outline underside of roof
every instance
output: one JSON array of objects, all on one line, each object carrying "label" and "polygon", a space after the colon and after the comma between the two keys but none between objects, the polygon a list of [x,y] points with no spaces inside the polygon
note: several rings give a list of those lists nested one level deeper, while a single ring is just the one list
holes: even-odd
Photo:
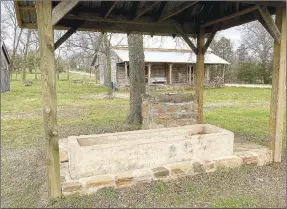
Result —
[{"label": "underside of roof", "polygon": [[[185,50],[180,50],[168,49],[170,50],[163,49],[165,50],[157,49],[159,50],[153,49],[146,49],[144,50],[145,62],[154,63],[186,63],[195,64],[196,62],[196,56],[190,49],[189,51]],[[204,63],[207,64],[230,64],[230,63],[216,55],[208,51],[205,55],[204,59]],[[117,49],[113,50],[122,61],[123,62],[128,62],[129,60],[129,51],[126,47],[126,49]]]},{"label": "underside of roof", "polygon": [[[235,17],[220,21],[217,29],[222,30],[256,20],[257,5],[267,6],[267,8],[271,14],[275,13],[276,6],[280,5],[282,1],[219,1],[80,1],[55,25],[55,29],[68,29],[80,25],[78,30],[128,33],[135,32],[140,32],[145,34],[158,35],[173,35],[179,33],[173,25],[179,25],[187,35],[193,35],[198,34],[199,26],[206,24],[206,33],[210,33],[215,25],[211,22],[222,18],[229,17],[237,13],[243,13]],[[37,28],[37,22],[35,6],[35,1],[14,1],[19,26],[23,28]],[[54,8],[61,2],[59,1],[52,1],[52,7]]]}]

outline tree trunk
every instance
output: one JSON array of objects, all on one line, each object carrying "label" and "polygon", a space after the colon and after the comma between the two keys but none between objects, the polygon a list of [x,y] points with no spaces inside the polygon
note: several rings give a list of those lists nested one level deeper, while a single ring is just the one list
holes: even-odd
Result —
[{"label": "tree trunk", "polygon": [[130,34],[128,37],[129,56],[130,76],[130,110],[129,114],[127,118],[127,122],[131,124],[141,124],[142,122],[142,117],[141,113],[142,107],[142,95],[146,93],[145,86],[144,78],[145,66],[144,58],[143,41],[143,35],[141,34]]},{"label": "tree trunk", "polygon": [[104,33],[103,37],[104,41],[104,45],[105,49],[104,49],[106,57],[106,61],[107,75],[107,80],[108,88],[107,97],[112,98],[113,94],[113,91],[111,83],[111,64],[110,47],[110,43],[108,43],[107,34],[108,33]]},{"label": "tree trunk", "polygon": [[34,70],[35,80],[37,80],[37,64],[36,53],[34,56]]},{"label": "tree trunk", "polygon": [[26,81],[26,71],[27,59],[27,55],[30,42],[31,34],[32,30],[30,29],[28,29],[27,38],[27,39],[24,52],[24,64],[22,74],[22,81]]},{"label": "tree trunk", "polygon": [[68,66],[67,79],[68,80],[69,80],[69,76],[70,68],[70,63]]}]

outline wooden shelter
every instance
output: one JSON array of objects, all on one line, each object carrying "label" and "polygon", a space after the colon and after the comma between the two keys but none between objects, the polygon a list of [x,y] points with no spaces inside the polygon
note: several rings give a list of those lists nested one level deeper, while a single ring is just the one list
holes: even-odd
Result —
[{"label": "wooden shelter", "polygon": [[4,43],[5,42],[1,42],[0,60],[1,80],[1,92],[9,91],[10,89],[10,70],[11,62],[10,57],[8,53],[7,49]]},{"label": "wooden shelter", "polygon": [[[196,70],[196,94],[198,109],[198,123],[203,123],[203,101],[204,55],[216,32],[256,20],[261,23],[274,39],[274,55],[273,62],[272,95],[270,110],[270,147],[275,162],[281,162],[283,122],[283,115],[286,62],[286,1],[280,1],[182,1],[178,2],[156,1],[81,1],[74,0],[68,1],[46,1],[15,1],[15,8],[19,26],[23,28],[38,28],[41,56],[41,69],[43,77],[43,109],[46,144],[46,155],[48,174],[49,196],[54,198],[61,196],[58,137],[56,105],[56,81],[54,51],[59,46],[77,30],[130,33],[135,32],[154,35],[181,36],[197,55]],[[65,29],[69,30],[60,39],[54,42],[54,29]],[[197,37],[197,47],[190,41],[189,36]],[[271,18],[272,14],[276,14],[276,22]]]}]

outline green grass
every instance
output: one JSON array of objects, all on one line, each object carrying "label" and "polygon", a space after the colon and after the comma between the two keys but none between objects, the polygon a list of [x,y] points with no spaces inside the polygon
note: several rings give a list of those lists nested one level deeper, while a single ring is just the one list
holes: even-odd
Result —
[{"label": "green grass", "polygon": [[[52,207],[185,207],[257,207],[266,205],[272,207],[285,207],[285,203],[281,200],[284,189],[285,179],[284,165],[270,167],[259,168],[251,167],[220,171],[215,173],[171,183],[160,181],[141,186],[118,190],[111,188],[100,190],[97,194],[86,196],[73,195],[48,205]],[[1,93],[2,153],[1,166],[2,170],[1,179],[2,183],[1,206],[12,207],[39,207],[46,206],[46,181],[44,153],[44,138],[42,110],[41,80],[35,81],[33,75],[27,75],[27,80],[33,81],[32,86],[24,86],[21,80],[11,80],[11,92]],[[88,83],[92,80],[88,76],[70,75],[70,81],[65,80],[67,76],[63,74],[57,82],[57,104],[59,133],[61,138],[73,135],[89,134],[133,130],[139,128],[127,125],[125,121],[129,108],[129,99],[117,99],[110,100],[96,97],[100,94],[104,95],[107,88]],[[238,88],[207,89],[204,93],[204,121],[227,129],[234,132],[236,141],[250,141],[267,146],[271,92],[271,89],[260,89]],[[264,178],[264,184],[257,182],[257,178]],[[83,83],[76,83],[72,80],[83,80]],[[284,118],[284,134],[286,130]]]}]

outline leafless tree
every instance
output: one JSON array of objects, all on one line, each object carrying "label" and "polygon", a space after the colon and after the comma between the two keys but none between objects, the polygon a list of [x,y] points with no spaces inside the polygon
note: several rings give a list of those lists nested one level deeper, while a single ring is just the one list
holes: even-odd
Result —
[{"label": "leafless tree", "polygon": [[271,72],[270,63],[272,60],[273,49],[273,45],[274,41],[270,35],[261,24],[257,21],[256,22],[252,22],[248,24],[243,25],[242,28],[243,42],[248,49],[249,53],[253,58],[253,59],[258,60],[261,70],[260,70],[262,78],[264,82],[265,83],[269,83],[271,80]]},{"label": "leafless tree", "polygon": [[[16,14],[14,10],[14,3],[11,1],[7,1],[5,2],[1,2],[1,3],[4,7],[3,15],[0,16],[3,17],[4,22],[2,22],[1,27],[1,29],[6,29],[4,33],[5,37],[6,38],[11,40],[13,44],[11,60],[12,67],[13,69],[15,68],[14,63],[16,55],[19,45],[23,29],[19,28],[17,21]],[[9,30],[10,32],[10,33],[8,32]]]}]

